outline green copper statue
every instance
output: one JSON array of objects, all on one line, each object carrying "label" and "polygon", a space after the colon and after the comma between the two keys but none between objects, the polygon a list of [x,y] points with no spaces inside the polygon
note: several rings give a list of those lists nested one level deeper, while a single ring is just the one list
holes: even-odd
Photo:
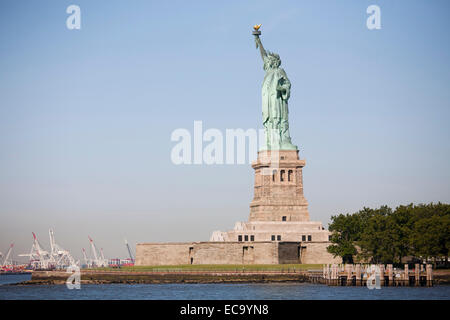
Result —
[{"label": "green copper statue", "polygon": [[281,62],[279,55],[265,50],[259,37],[261,33],[259,29],[261,25],[255,25],[253,33],[255,37],[256,47],[260,49],[261,56],[263,60],[263,67],[266,73],[264,79],[262,87],[262,106],[263,124],[265,132],[265,143],[262,147],[262,150],[297,150],[296,146],[292,144],[289,131],[288,114],[288,100],[290,96],[291,84],[284,70],[280,68]]}]

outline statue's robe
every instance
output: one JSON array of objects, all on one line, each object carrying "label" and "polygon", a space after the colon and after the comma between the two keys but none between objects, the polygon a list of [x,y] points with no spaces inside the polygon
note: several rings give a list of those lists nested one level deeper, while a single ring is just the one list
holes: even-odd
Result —
[{"label": "statue's robe", "polygon": [[[268,141],[276,141],[276,142],[281,148],[285,147],[290,149],[295,147],[291,143],[288,121],[288,101],[290,94],[291,84],[285,72],[282,68],[275,68],[273,69],[267,69],[266,72],[263,83],[262,92],[262,107],[263,123]],[[273,140],[269,137],[269,131],[278,133],[276,137],[272,137]]]},{"label": "statue's robe", "polygon": [[288,104],[287,102],[290,96],[290,92],[291,84],[283,68],[267,69],[266,72],[263,83],[262,94],[262,103],[263,123],[265,127],[268,120],[275,125],[279,125],[281,123],[281,119],[288,119]]}]

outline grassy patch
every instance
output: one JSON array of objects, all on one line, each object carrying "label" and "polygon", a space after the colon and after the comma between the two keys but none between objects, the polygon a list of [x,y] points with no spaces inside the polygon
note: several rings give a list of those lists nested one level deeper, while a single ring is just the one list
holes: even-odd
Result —
[{"label": "grassy patch", "polygon": [[158,271],[174,271],[172,272],[181,271],[244,271],[282,271],[287,272],[297,270],[322,270],[322,264],[296,264],[256,265],[232,265],[224,264],[222,265],[177,265],[155,266],[139,266],[115,268],[98,268],[94,270],[133,272]]}]

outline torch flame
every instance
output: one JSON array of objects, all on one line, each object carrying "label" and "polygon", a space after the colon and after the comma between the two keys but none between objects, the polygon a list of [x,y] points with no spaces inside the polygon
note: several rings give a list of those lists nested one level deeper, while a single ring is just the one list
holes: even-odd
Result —
[{"label": "torch flame", "polygon": [[261,24],[257,25],[253,25],[255,26],[253,27],[255,31],[258,31],[261,26]]}]

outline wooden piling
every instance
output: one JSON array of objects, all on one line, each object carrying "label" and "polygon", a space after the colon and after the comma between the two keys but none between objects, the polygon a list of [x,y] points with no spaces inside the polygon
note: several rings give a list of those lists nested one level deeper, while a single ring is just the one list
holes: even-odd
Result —
[{"label": "wooden piling", "polygon": [[356,280],[356,286],[361,286],[361,266],[360,264],[356,264],[355,268]]},{"label": "wooden piling", "polygon": [[420,268],[419,264],[415,264],[415,286],[420,286]]},{"label": "wooden piling", "polygon": [[386,285],[385,282],[385,268],[384,264],[380,264],[382,265],[379,265],[380,275],[380,284],[381,286],[385,286]]},{"label": "wooden piling", "polygon": [[346,264],[345,266],[347,278],[345,279],[347,280],[346,283],[347,286],[351,286],[352,285],[352,281],[353,265],[351,264]]},{"label": "wooden piling", "polygon": [[341,268],[337,265],[334,265],[334,270],[333,268],[334,274],[334,275],[332,279],[333,281],[333,285],[339,285],[339,268]]},{"label": "wooden piling", "polygon": [[427,286],[432,286],[433,284],[432,266],[431,264],[427,264],[426,267],[426,280]]},{"label": "wooden piling", "polygon": [[393,286],[394,285],[393,270],[393,266],[392,264],[388,264],[387,266],[388,272],[388,284],[389,286]]}]

